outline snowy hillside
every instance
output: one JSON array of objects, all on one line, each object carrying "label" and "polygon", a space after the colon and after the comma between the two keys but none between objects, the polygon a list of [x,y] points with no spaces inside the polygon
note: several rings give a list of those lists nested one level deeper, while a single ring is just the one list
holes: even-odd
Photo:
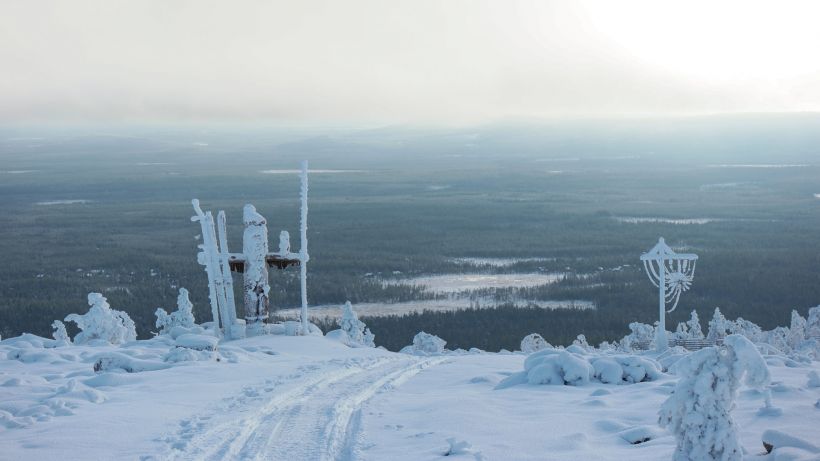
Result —
[{"label": "snowy hillside", "polygon": [[[557,350],[544,343],[528,341],[528,348],[540,349],[529,356],[523,353],[448,352],[429,334],[401,353],[346,345],[341,334],[331,337],[268,335],[217,343],[204,334],[192,334],[179,330],[150,339],[114,345],[95,340],[83,345],[26,335],[0,341],[0,442],[2,459],[77,460],[145,459],[404,460],[448,459],[523,460],[670,460],[676,447],[675,435],[658,425],[659,409],[682,377],[660,369],[688,355],[679,347],[658,360],[655,352],[627,354],[578,344]],[[765,355],[772,381],[761,391],[742,385],[731,414],[739,430],[739,443],[749,459],[820,459],[820,362],[800,356]],[[563,374],[558,385],[534,385],[533,373],[549,362],[560,365],[552,370],[570,373],[572,363],[582,370],[577,381]],[[771,431],[775,451],[764,457],[763,433]],[[529,372],[529,381],[510,382]]]}]

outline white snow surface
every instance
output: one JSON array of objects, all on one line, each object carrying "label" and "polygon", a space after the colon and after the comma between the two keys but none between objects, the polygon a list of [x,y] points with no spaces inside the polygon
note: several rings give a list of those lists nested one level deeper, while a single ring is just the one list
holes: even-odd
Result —
[{"label": "white snow surface", "polygon": [[[657,425],[658,408],[670,394],[679,377],[663,372],[654,380],[628,385],[606,384],[596,379],[596,371],[574,362],[576,379],[573,386],[518,385],[494,391],[500,381],[524,369],[525,354],[481,353],[423,357],[389,352],[378,348],[352,348],[320,336],[265,335],[220,343],[216,351],[200,351],[176,346],[213,343],[201,335],[187,334],[177,336],[162,335],[146,341],[131,341],[121,345],[101,344],[72,345],[27,334],[0,342],[0,459],[79,460],[113,459],[170,460],[261,459],[286,460],[569,460],[671,460],[675,447],[675,436]],[[813,405],[820,399],[820,388],[808,386],[808,374],[820,371],[820,362],[795,363],[768,357],[772,383],[768,388],[780,414],[758,414],[765,395],[759,391],[741,385],[733,412],[740,444],[751,460],[816,459],[820,410]],[[561,352],[592,366],[598,358],[620,363],[617,355],[572,346]],[[762,438],[765,431],[776,444],[773,455],[764,456]],[[635,357],[654,362],[653,351]]]},{"label": "white snow surface", "polygon": [[386,284],[400,284],[424,286],[427,291],[440,294],[455,293],[480,289],[499,288],[524,288],[555,283],[565,277],[565,273],[524,273],[520,274],[451,274],[427,276],[382,281]]}]

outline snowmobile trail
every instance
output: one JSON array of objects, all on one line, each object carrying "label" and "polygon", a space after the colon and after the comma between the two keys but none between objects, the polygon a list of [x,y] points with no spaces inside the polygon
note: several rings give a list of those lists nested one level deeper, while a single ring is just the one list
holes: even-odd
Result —
[{"label": "snowmobile trail", "polygon": [[329,366],[307,367],[308,372],[286,391],[277,393],[275,384],[262,389],[245,388],[245,395],[257,397],[257,391],[268,392],[272,395],[266,402],[250,407],[244,404],[236,411],[237,417],[220,418],[219,424],[209,425],[211,416],[182,422],[183,429],[166,459],[175,460],[330,460],[349,459],[354,452],[361,406],[378,393],[398,386],[429,366],[443,362],[443,358],[422,358],[407,356],[398,358],[383,358],[369,361],[349,360]]}]

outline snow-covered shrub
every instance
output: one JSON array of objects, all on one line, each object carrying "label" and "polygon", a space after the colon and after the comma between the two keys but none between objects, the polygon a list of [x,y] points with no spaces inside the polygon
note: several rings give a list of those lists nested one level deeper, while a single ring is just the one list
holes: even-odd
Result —
[{"label": "snow-covered shrub", "polygon": [[159,329],[159,335],[167,334],[175,327],[192,328],[195,324],[195,319],[192,311],[193,305],[190,300],[188,290],[184,288],[180,288],[177,300],[177,310],[169,315],[163,308],[158,308],[155,313],[157,318],[155,326]]},{"label": "snow-covered shrub", "polygon": [[724,338],[724,347],[708,347],[684,357],[672,367],[680,377],[673,394],[664,402],[659,413],[659,424],[663,427],[669,427],[676,437],[677,443],[674,460],[679,461],[698,459],[709,459],[733,461],[742,459],[742,451],[739,444],[736,425],[730,414],[741,382],[757,388],[762,388],[770,382],[770,375],[766,363],[754,345],[742,335],[731,335]]},{"label": "snow-covered shrub", "polygon": [[573,342],[572,346],[575,346],[585,351],[589,351],[589,350],[593,349],[588,343],[586,338],[584,334],[579,334]]},{"label": "snow-covered shrub", "polygon": [[51,325],[54,331],[53,334],[53,338],[58,342],[65,344],[70,344],[71,340],[66,330],[66,328],[63,322],[56,319]]},{"label": "snow-covered shrub", "polygon": [[591,364],[582,356],[565,350],[555,349],[545,349],[533,353],[526,358],[524,365],[524,371],[510,375],[498,384],[494,389],[502,389],[521,384],[583,385],[589,382],[594,376],[594,370]]},{"label": "snow-covered shrub", "polygon": [[531,333],[523,338],[520,344],[521,351],[528,354],[552,347],[549,343],[545,341],[543,337],[537,333]]},{"label": "snow-covered shrub", "polygon": [[659,364],[649,359],[637,356],[630,355],[628,356],[609,356],[592,359],[592,364],[594,371],[594,377],[603,383],[608,384],[629,384],[656,380],[662,376]]},{"label": "snow-covered shrub", "polygon": [[732,334],[738,334],[745,337],[755,344],[763,341],[764,337],[762,329],[756,324],[741,317],[738,317],[735,321],[729,323],[729,332]]},{"label": "snow-covered shrub", "polygon": [[637,322],[633,322],[628,325],[631,333],[623,338],[621,341],[622,348],[626,350],[642,349],[651,348],[654,343],[656,329],[654,326]]},{"label": "snow-covered shrub", "polygon": [[375,347],[374,339],[374,335],[358,317],[353,309],[352,305],[348,300],[343,307],[343,313],[340,322],[340,329],[346,333],[348,340],[348,345],[354,347]]},{"label": "snow-covered shrub", "polygon": [[726,319],[720,311],[718,307],[716,307],[712,318],[708,324],[708,328],[707,339],[714,342],[722,339],[731,332],[732,327],[732,323]]},{"label": "snow-covered shrub", "polygon": [[75,336],[74,340],[75,344],[84,344],[96,339],[113,344],[119,344],[136,340],[135,324],[130,318],[127,313],[111,309],[105,297],[99,293],[88,293],[88,301],[90,308],[88,313],[82,315],[76,314],[71,314],[66,317],[65,321],[75,322],[82,331]]},{"label": "snow-covered shrub", "polygon": [[447,342],[439,337],[422,331],[417,334],[413,339],[413,344],[403,348],[400,352],[415,355],[436,355],[444,353],[444,348]]}]

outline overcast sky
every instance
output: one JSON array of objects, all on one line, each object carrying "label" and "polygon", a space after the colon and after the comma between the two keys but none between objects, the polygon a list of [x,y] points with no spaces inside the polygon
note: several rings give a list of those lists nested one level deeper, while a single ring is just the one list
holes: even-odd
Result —
[{"label": "overcast sky", "polygon": [[327,0],[245,0],[219,1],[197,0],[3,0],[0,9],[0,122],[48,120],[63,121],[129,121],[266,120],[314,123],[473,123],[514,118],[739,112],[820,111],[820,1],[589,1]]}]

